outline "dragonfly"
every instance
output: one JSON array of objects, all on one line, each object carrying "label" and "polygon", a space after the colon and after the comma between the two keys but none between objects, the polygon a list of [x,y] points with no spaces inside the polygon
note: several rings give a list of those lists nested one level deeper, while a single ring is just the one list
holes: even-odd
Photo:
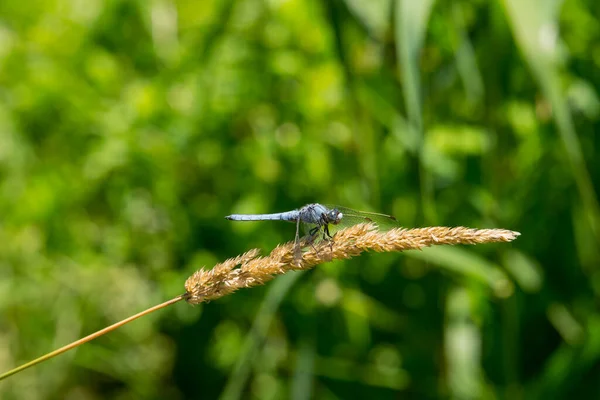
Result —
[{"label": "dragonfly", "polygon": [[390,215],[354,210],[344,207],[332,205],[325,205],[317,203],[312,203],[304,206],[298,209],[284,212],[267,214],[234,214],[226,216],[225,219],[236,221],[255,221],[278,220],[296,223],[295,249],[294,256],[296,264],[301,260],[302,254],[300,242],[300,224],[309,226],[308,241],[311,245],[321,231],[323,239],[331,241],[333,237],[331,233],[334,225],[339,228],[352,226],[361,223],[374,223],[378,225],[379,229],[385,230],[397,227],[400,227],[395,217]]}]

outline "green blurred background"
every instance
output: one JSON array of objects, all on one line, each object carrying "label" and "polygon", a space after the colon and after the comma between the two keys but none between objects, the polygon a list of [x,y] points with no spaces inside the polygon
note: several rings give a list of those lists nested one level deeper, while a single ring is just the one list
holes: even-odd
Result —
[{"label": "green blurred background", "polygon": [[600,175],[599,144],[595,134],[600,126],[600,2],[593,0],[414,1],[372,0],[1,0],[0,5],[0,368],[2,372],[182,292],[185,279],[195,271],[257,246],[265,252],[294,236],[294,226],[282,223],[233,223],[222,218],[233,212],[277,212],[317,201],[394,214],[405,227],[438,225],[506,228],[523,232],[518,240],[509,244],[435,248],[399,254],[372,254],[281,277],[266,285],[199,306],[177,304],[0,383],[2,399],[168,399],[201,398],[296,399],[401,398],[514,399],[600,397],[600,215],[597,197]]}]

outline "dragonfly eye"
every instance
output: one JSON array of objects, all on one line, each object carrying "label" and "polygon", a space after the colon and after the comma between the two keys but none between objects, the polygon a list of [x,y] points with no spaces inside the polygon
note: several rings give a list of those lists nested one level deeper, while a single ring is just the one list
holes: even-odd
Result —
[{"label": "dragonfly eye", "polygon": [[343,218],[343,214],[337,210],[336,209],[329,211],[328,217],[329,223],[336,225],[340,223],[341,219]]}]

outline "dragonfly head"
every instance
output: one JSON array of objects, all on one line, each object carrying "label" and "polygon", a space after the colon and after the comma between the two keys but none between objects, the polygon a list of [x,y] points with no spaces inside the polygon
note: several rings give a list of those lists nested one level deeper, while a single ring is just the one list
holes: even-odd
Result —
[{"label": "dragonfly head", "polygon": [[340,223],[343,217],[343,213],[338,210],[334,208],[334,209],[329,210],[325,215],[325,216],[327,223],[331,224],[336,225]]}]

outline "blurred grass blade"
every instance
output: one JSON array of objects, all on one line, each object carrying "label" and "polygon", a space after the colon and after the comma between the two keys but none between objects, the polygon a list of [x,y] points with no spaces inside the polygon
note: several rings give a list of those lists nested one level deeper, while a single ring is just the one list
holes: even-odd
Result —
[{"label": "blurred grass blade", "polygon": [[[600,249],[596,242],[596,237],[588,222],[586,210],[582,207],[573,207],[571,211],[572,215],[572,219],[575,249],[579,260],[583,270],[590,278],[594,279],[595,272],[597,269],[598,260],[600,260]],[[600,295],[600,285],[592,285],[592,289],[596,292],[596,295]]]},{"label": "blurred grass blade", "polygon": [[316,371],[317,375],[342,382],[359,382],[370,386],[398,390],[405,390],[409,385],[411,380],[407,371],[401,367],[386,368],[370,363],[352,361],[346,358],[336,357],[317,357],[316,364]]},{"label": "blurred grass blade", "polygon": [[543,271],[537,263],[518,250],[510,250],[503,252],[503,262],[504,266],[522,289],[526,292],[531,293],[538,292],[542,286],[544,277],[543,275]]},{"label": "blurred grass blade", "polygon": [[[406,327],[406,322],[404,317],[395,310],[386,307],[379,301],[361,291],[350,288],[346,288],[342,299],[341,306],[345,312],[350,314],[356,319],[368,321],[369,325],[388,332],[399,332]],[[352,337],[353,333],[349,331],[349,336]]]},{"label": "blurred grass blade", "polygon": [[481,366],[481,333],[479,329],[474,323],[471,314],[470,293],[465,289],[457,288],[450,291],[446,305],[445,341],[444,346],[447,368],[450,397],[456,399],[481,398],[482,371]]},{"label": "blurred grass blade", "polygon": [[563,342],[551,355],[535,383],[529,386],[528,391],[524,398],[566,398],[568,393],[576,393],[577,386],[581,384],[581,377],[592,374],[592,370],[597,364],[600,354],[600,318],[595,315],[591,315],[586,323],[583,343],[577,345],[573,345]]},{"label": "blurred grass blade", "polygon": [[[429,17],[434,1],[430,0],[415,1],[411,0],[397,0],[395,10],[395,27],[396,51],[398,59],[399,72],[401,77],[404,101],[408,117],[408,135],[418,139],[420,149],[422,148],[423,138],[422,103],[419,70],[419,56],[424,40]],[[426,223],[436,223],[432,182],[419,156],[419,173],[423,212]]]},{"label": "blurred grass blade", "polygon": [[514,288],[512,283],[507,276],[498,266],[467,250],[456,247],[444,247],[441,246],[429,248],[424,251],[409,251],[404,254],[425,261],[462,276],[470,280],[485,284],[499,297],[509,297],[513,292]]},{"label": "blurred grass blade", "polygon": [[556,330],[561,336],[566,343],[573,345],[581,343],[584,333],[580,323],[575,318],[569,310],[564,304],[555,303],[550,305],[547,311],[548,318]]},{"label": "blurred grass blade", "polygon": [[468,36],[465,31],[464,24],[464,12],[463,7],[459,4],[454,4],[452,8],[452,19],[456,37],[457,36],[455,53],[457,69],[463,83],[468,100],[473,104],[480,102],[484,94],[484,86],[482,77],[477,62],[474,48]]},{"label": "blurred grass blade", "polygon": [[419,70],[419,54],[423,44],[428,20],[434,1],[432,0],[415,1],[409,0],[398,0],[395,10],[396,12],[395,19],[397,54],[399,58],[398,62],[403,84],[403,93],[409,119],[410,122],[418,132],[422,132],[422,120],[421,93]]},{"label": "blurred grass blade", "polygon": [[242,398],[242,394],[250,373],[250,369],[253,361],[258,352],[260,344],[265,337],[276,312],[289,290],[302,274],[302,272],[292,272],[279,277],[270,287],[268,292],[254,321],[254,323],[246,340],[242,351],[225,387],[220,399],[227,400],[232,400]]},{"label": "blurred grass blade", "polygon": [[567,96],[561,88],[561,82],[558,72],[560,57],[558,42],[558,14],[563,1],[529,0],[503,0],[508,18],[517,42],[522,52],[541,88],[545,98],[550,102],[553,116],[566,152],[570,167],[591,226],[595,234],[596,241],[600,243],[600,208],[589,173],[586,167],[579,139],[575,131],[573,120],[566,100]]},{"label": "blurred grass blade", "polygon": [[294,400],[307,400],[312,398],[312,380],[314,375],[315,353],[315,348],[313,343],[308,341],[303,343],[299,347],[297,357],[296,370],[295,370],[292,384],[291,399]]}]

